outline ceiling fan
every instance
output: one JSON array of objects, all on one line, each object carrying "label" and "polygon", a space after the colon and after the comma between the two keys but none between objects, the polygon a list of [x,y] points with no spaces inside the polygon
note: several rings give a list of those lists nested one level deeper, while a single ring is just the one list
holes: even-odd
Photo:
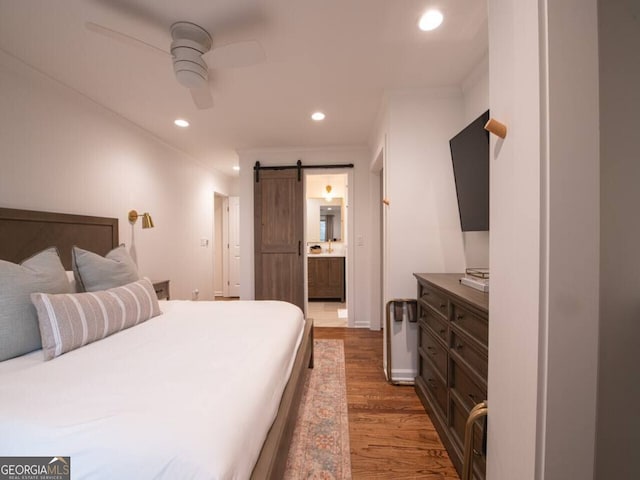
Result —
[{"label": "ceiling fan", "polygon": [[189,89],[197,109],[207,109],[213,107],[213,100],[208,81],[208,73],[210,68],[235,68],[253,65],[265,61],[265,53],[260,43],[255,40],[242,41],[216,47],[212,49],[212,37],[205,29],[191,22],[181,21],[173,23],[170,28],[172,40],[169,52],[163,49],[134,37],[93,22],[87,21],[84,27],[89,31],[103,35],[126,44],[138,46],[166,56],[172,56],[174,73],[179,83]]}]

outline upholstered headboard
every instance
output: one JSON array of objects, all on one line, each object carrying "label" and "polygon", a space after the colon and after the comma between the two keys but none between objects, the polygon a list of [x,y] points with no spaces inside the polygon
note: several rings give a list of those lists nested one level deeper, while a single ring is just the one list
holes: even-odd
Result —
[{"label": "upholstered headboard", "polygon": [[74,244],[79,247],[99,254],[104,255],[117,246],[119,241],[118,224],[118,219],[114,218],[98,217],[56,213],[0,208],[0,259],[18,263],[36,253],[51,246],[57,246],[63,264],[66,270],[71,270],[71,248]]}]

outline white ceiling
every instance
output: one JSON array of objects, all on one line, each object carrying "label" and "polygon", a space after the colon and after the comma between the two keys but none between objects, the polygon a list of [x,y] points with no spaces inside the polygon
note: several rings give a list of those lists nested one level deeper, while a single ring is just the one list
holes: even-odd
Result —
[{"label": "white ceiling", "polygon": [[[459,85],[487,52],[486,2],[481,0],[63,0],[0,0],[0,49],[87,96],[204,163],[231,175],[237,162],[236,149],[303,146],[367,145],[385,90]],[[87,30],[84,22],[94,22],[167,50],[170,42],[169,26],[175,21],[195,22],[213,35],[214,46],[249,39],[258,39],[266,52],[266,62],[254,66],[209,72],[214,101],[213,110],[196,110],[188,90],[176,83],[170,58]],[[421,32],[416,26],[421,13],[436,6],[446,15],[442,27],[432,32]],[[314,110],[323,110],[328,117],[320,124],[308,119]],[[192,126],[185,130],[173,126],[176,117],[188,118]]]}]

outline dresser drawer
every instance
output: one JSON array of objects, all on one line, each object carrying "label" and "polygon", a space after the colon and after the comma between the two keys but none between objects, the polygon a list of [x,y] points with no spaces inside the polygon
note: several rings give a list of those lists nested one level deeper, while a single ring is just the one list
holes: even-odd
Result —
[{"label": "dresser drawer", "polygon": [[451,334],[451,351],[460,357],[482,378],[487,378],[488,370],[488,360],[486,351],[485,351],[474,342],[468,341],[464,336],[452,329]]},{"label": "dresser drawer", "polygon": [[423,355],[430,359],[433,364],[444,380],[447,378],[448,356],[448,352],[433,335],[432,333],[423,326],[420,326],[420,345]]},{"label": "dresser drawer", "polygon": [[436,372],[429,360],[421,355],[419,355],[420,371],[420,378],[426,387],[426,392],[434,401],[440,411],[439,414],[446,419],[448,395],[446,386],[442,379]]},{"label": "dresser drawer", "polygon": [[454,361],[452,361],[450,367],[450,388],[459,396],[460,400],[469,411],[475,404],[483,401],[487,399],[486,389],[485,389],[479,385],[479,381],[474,379],[475,375],[468,372],[461,365]]},{"label": "dresser drawer", "polygon": [[488,345],[488,322],[487,318],[474,313],[459,304],[453,303],[452,306],[453,311],[452,320],[453,324],[475,339],[483,345]]},{"label": "dresser drawer", "polygon": [[[452,399],[450,411],[450,416],[449,423],[453,438],[460,451],[464,452],[464,439],[466,426],[466,422],[470,413],[456,401]],[[473,453],[473,464],[474,478],[480,479],[485,477],[486,465],[486,457],[482,454],[483,448],[483,420],[479,420],[475,422],[473,430],[473,441],[472,445]]]},{"label": "dresser drawer", "polygon": [[446,297],[435,289],[432,289],[426,286],[421,286],[420,291],[420,298],[424,303],[432,308],[446,319],[448,318],[448,302]]},{"label": "dresser drawer", "polygon": [[448,331],[448,321],[437,314],[433,313],[431,309],[427,307],[423,307],[422,302],[419,302],[419,311],[420,319],[424,324],[429,326],[434,333],[446,343],[447,343],[448,339],[447,335]]},{"label": "dresser drawer", "polygon": [[[487,398],[488,344],[489,295],[461,284],[460,279],[464,274],[452,273],[420,274],[415,274],[417,281],[417,313],[419,329],[414,347],[418,349],[418,362],[419,372],[415,380],[415,386],[418,396],[428,412],[459,475],[462,475],[465,425],[471,408]],[[473,449],[480,453],[473,455],[472,479],[485,480],[486,459],[483,455],[483,436],[486,422],[480,419],[473,427]]]}]

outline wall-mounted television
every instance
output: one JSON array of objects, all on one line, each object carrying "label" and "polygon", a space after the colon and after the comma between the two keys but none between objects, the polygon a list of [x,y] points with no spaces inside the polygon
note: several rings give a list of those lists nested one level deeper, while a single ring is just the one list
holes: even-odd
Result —
[{"label": "wall-mounted television", "polygon": [[458,204],[462,231],[489,231],[489,133],[483,128],[489,118],[489,110],[475,120],[449,141],[450,145]]}]

